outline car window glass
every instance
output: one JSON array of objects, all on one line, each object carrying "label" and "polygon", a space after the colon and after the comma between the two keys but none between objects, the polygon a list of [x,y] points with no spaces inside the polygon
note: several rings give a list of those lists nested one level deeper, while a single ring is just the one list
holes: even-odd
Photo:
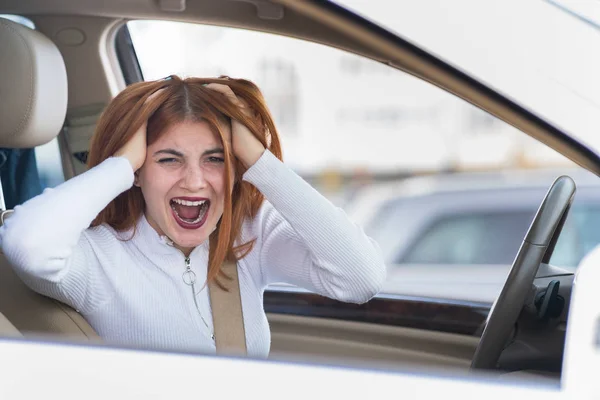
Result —
[{"label": "car window glass", "polygon": [[416,241],[407,255],[397,262],[403,263],[422,264],[511,264],[529,225],[532,216],[532,212],[515,212],[513,213],[492,213],[455,216],[443,218],[432,224],[430,228]]},{"label": "car window glass", "polygon": [[[484,2],[473,0],[456,0],[450,3],[444,0],[426,0],[415,2],[380,0],[334,0],[392,31],[411,42],[430,51],[451,64],[460,66],[461,71],[484,82],[509,98],[516,99],[524,108],[534,111],[544,119],[566,130],[571,135],[595,148],[600,145],[600,139],[590,127],[600,125],[600,88],[596,73],[600,68],[600,55],[589,50],[600,47],[599,23],[600,19],[596,2],[577,0],[542,0],[532,1],[508,0],[497,2]],[[572,60],[584,60],[574,74]],[[531,24],[535,19],[537,28],[531,30]],[[511,29],[504,29],[509,20]]]},{"label": "car window glass", "polygon": [[596,229],[600,224],[600,207],[593,207],[590,206],[577,210],[573,214],[573,220],[578,237],[580,240],[579,244],[580,248],[580,255],[583,256],[593,249],[600,241],[600,229]]},{"label": "car window glass", "polygon": [[576,268],[585,255],[600,243],[600,230],[596,228],[600,222],[600,207],[585,205],[586,206],[573,207],[566,221],[551,258],[550,263],[557,266],[572,268]]}]

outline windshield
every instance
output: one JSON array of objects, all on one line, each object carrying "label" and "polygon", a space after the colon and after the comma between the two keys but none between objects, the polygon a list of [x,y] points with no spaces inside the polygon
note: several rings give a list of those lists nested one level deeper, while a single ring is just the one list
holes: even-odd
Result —
[{"label": "windshield", "polygon": [[385,27],[405,39],[431,52],[475,78],[485,83],[598,151],[600,147],[600,136],[596,132],[600,124],[600,51],[600,33],[596,22],[600,20],[600,7],[596,1],[552,0],[509,0],[494,2],[474,0],[457,0],[450,2],[443,0],[404,1],[372,0],[335,0],[341,5]]}]

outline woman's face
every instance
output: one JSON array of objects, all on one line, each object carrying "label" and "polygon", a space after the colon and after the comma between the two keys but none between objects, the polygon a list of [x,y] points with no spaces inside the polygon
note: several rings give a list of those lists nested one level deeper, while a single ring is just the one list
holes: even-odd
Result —
[{"label": "woman's face", "polygon": [[[214,230],[223,213],[225,191],[227,187],[225,180],[224,149],[220,138],[212,132],[206,122],[194,122],[186,121],[170,126],[158,140],[148,147],[145,162],[139,171],[136,183],[141,189],[145,200],[145,216],[152,227],[161,235],[166,235],[181,250],[187,255],[195,247],[203,243]],[[224,126],[223,130],[230,145],[231,139],[230,128]]]}]

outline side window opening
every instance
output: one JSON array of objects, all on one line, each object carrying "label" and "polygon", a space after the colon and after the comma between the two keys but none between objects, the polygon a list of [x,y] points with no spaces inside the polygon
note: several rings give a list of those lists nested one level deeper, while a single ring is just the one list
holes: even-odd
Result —
[{"label": "side window opening", "polygon": [[[507,180],[507,189],[516,185],[534,188],[544,179],[551,179],[541,170],[549,168],[577,168],[571,161],[498,119],[447,92],[409,75],[373,60],[335,48],[279,35],[230,27],[169,21],[136,20],[127,22],[125,40],[116,40],[133,66],[122,65],[124,74],[140,69],[138,76],[146,80],[160,79],[173,73],[183,77],[225,75],[252,80],[261,88],[280,132],[286,164],[326,197],[346,212],[380,247],[387,263],[412,261],[415,273],[425,270],[416,264],[436,263],[436,267],[481,264],[511,264],[535,211],[515,216],[487,215],[484,221],[473,219],[450,221],[438,232],[420,244],[414,239],[428,233],[420,230],[427,213],[410,212],[414,197],[465,186],[476,191],[490,189]],[[556,258],[573,260],[573,246],[560,245]],[[391,281],[386,291],[399,295],[407,293],[404,287]],[[409,199],[397,209],[386,205],[400,199]],[[523,202],[511,209],[522,211],[531,206]],[[505,210],[482,207],[496,213]],[[426,296],[439,296],[431,290]]]}]

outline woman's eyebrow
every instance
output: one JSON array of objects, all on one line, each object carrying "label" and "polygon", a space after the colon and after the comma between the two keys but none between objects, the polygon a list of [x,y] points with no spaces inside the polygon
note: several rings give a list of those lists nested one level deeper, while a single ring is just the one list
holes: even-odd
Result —
[{"label": "woman's eyebrow", "polygon": [[[154,155],[155,156],[162,154],[165,154],[172,155],[183,158],[184,154],[179,151],[173,149],[167,148],[169,149],[162,149],[155,152]],[[209,149],[203,152],[203,156],[209,155],[213,154],[224,153],[224,149],[220,147],[216,148]]]},{"label": "woman's eyebrow", "polygon": [[160,154],[164,154],[173,155],[179,157],[184,157],[184,154],[176,150],[172,149],[168,148],[170,149],[163,149],[155,152],[154,155],[155,156],[159,155]]},{"label": "woman's eyebrow", "polygon": [[203,152],[203,154],[204,156],[212,154],[220,153],[224,153],[224,149],[222,148],[212,148],[214,149],[209,149]]}]

